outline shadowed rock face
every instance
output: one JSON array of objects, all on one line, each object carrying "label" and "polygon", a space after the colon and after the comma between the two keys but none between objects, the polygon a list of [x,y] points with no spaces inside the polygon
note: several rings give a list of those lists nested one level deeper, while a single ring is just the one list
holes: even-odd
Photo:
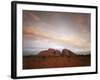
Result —
[{"label": "shadowed rock face", "polygon": [[39,55],[44,56],[61,56],[59,55],[66,56],[75,56],[75,54],[71,51],[67,49],[63,49],[62,52],[62,53],[58,50],[57,50],[50,48],[47,50],[41,51],[39,54]]},{"label": "shadowed rock face", "polygon": [[63,49],[62,51],[62,55],[69,56],[75,56],[76,54],[71,51],[67,49]]},{"label": "shadowed rock face", "polygon": [[54,56],[55,55],[56,56],[60,56],[61,54],[62,53],[58,50],[55,50]]}]

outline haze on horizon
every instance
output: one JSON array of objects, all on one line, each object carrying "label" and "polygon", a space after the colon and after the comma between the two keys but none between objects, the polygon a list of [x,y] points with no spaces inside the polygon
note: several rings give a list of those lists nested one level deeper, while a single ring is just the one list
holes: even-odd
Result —
[{"label": "haze on horizon", "polygon": [[[58,49],[68,49],[73,51],[74,52],[80,52],[91,51],[90,49],[91,43],[90,30],[90,14],[84,13],[76,13],[60,12],[55,12],[39,11],[35,11],[23,10],[23,52],[31,52],[40,49],[40,50],[45,49],[51,48]],[[83,54],[85,54],[84,52]]]}]

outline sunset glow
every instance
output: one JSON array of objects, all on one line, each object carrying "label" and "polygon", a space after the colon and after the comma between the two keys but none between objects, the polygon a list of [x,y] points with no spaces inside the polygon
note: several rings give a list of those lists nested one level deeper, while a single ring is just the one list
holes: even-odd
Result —
[{"label": "sunset glow", "polygon": [[33,50],[38,48],[39,49],[45,49],[50,48],[61,49],[65,49],[63,48],[69,49],[75,52],[80,51],[90,51],[90,37],[90,14],[82,13],[75,13],[59,12],[54,12],[38,11],[30,11],[24,10],[23,13],[23,49],[24,51]]}]

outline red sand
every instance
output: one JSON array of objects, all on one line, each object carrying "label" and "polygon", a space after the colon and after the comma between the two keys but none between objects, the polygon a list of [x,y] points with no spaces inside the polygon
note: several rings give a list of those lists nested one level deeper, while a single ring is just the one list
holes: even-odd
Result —
[{"label": "red sand", "polygon": [[90,66],[91,65],[90,60],[90,55],[84,55],[70,56],[62,56],[64,55],[60,56],[62,55],[58,56],[44,56],[37,55],[33,56],[24,56],[23,59],[23,69],[33,69],[46,68],[50,68],[65,67],[73,67],[86,66]]}]

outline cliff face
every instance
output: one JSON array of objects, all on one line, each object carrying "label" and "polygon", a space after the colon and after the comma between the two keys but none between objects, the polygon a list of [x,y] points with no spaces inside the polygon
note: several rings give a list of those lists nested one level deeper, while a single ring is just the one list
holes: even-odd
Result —
[{"label": "cliff face", "polygon": [[44,56],[58,56],[62,55],[63,56],[76,56],[74,55],[76,54],[71,51],[67,49],[63,49],[61,53],[60,50],[57,50],[50,48],[47,50],[41,51],[39,54],[39,55]]}]

